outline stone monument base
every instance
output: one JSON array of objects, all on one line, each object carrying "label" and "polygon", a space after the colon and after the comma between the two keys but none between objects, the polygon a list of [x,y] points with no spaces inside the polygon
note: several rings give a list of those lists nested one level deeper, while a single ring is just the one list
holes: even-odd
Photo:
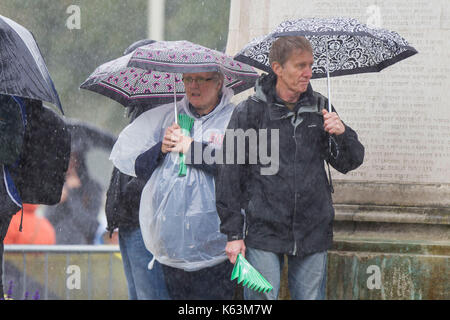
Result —
[{"label": "stone monument base", "polygon": [[[422,186],[405,184],[371,183],[334,181],[336,192],[333,196],[335,204],[334,243],[328,255],[327,299],[352,299],[395,300],[399,299],[419,300],[450,299],[450,222],[449,189],[447,185],[428,185]],[[287,268],[284,269],[279,299],[290,299],[287,283]],[[424,203],[419,206],[417,199]]]}]

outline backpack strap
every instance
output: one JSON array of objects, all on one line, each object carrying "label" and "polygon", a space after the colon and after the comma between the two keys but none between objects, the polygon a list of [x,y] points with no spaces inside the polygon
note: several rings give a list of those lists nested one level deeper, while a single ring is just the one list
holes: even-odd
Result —
[{"label": "backpack strap", "polygon": [[[258,129],[262,121],[263,109],[263,102],[254,96],[250,96],[247,101],[251,103],[251,107],[247,106],[246,119],[246,123],[248,124],[248,128]],[[314,96],[317,100],[316,104],[317,106],[317,112],[320,113],[322,112],[322,109],[327,109],[328,104],[327,103],[327,99],[322,95],[318,93],[314,92]],[[331,173],[329,161],[327,160],[323,160],[326,162],[328,171],[328,180],[331,192],[334,193],[334,190]],[[329,139],[330,151],[331,153],[331,137],[329,134]]]},{"label": "backpack strap", "polygon": [[[13,202],[20,208],[22,208],[21,219],[19,229],[20,233],[22,231],[23,213],[23,206],[21,197],[19,192],[15,184],[11,175],[10,170],[8,165],[3,165],[3,178],[5,187],[8,195]],[[24,127],[25,128],[27,124],[27,120],[26,109],[22,99],[19,97],[11,96],[18,106],[21,112],[21,116]],[[19,162],[20,156],[12,166],[13,168],[17,167]]]},{"label": "backpack strap", "polygon": [[[21,218],[19,227],[19,231],[22,232],[23,220],[23,204],[19,192],[16,187],[10,174],[8,166],[4,165],[4,172],[5,184],[8,194],[13,201],[21,208]],[[19,105],[21,113],[23,125],[26,130],[27,124],[27,118],[26,109],[25,105],[23,101],[20,97],[12,96],[15,102]],[[15,168],[19,164],[20,154],[19,157],[14,165]]]},{"label": "backpack strap", "polygon": [[25,105],[23,101],[20,97],[12,96],[12,97],[19,106],[21,111],[22,119],[24,127],[26,127],[27,123],[27,118],[26,109]]},{"label": "backpack strap", "polygon": [[263,101],[259,99],[254,96],[250,96],[247,101],[251,102],[251,106],[247,107],[246,118],[246,123],[248,124],[248,128],[257,129],[259,129],[260,125],[262,121],[263,109]]},{"label": "backpack strap", "polygon": [[[243,112],[244,123],[246,124],[246,128],[242,128],[247,130],[252,129],[258,130],[262,121],[262,116],[263,106],[262,101],[254,96],[250,96],[242,103],[246,103],[246,109],[244,114]],[[249,200],[250,202],[250,193],[248,179],[249,175],[249,171],[248,167],[245,167],[244,172],[245,177],[241,180],[245,182],[243,193],[243,198],[246,203],[241,203],[241,207],[246,211],[247,211]]]},{"label": "backpack strap", "polygon": [[315,92],[313,94],[314,96],[317,100],[316,104],[317,108],[317,112],[321,113],[322,109],[327,109],[328,112],[328,109],[327,100],[322,94]]},{"label": "backpack strap", "polygon": [[10,173],[7,165],[3,165],[3,177],[4,183],[7,193],[10,198],[18,207],[22,207],[22,201],[19,193],[14,183]]},{"label": "backpack strap", "polygon": [[[328,111],[328,104],[327,100],[322,94],[315,92],[314,91],[314,95],[317,100],[317,107],[318,113],[321,113],[324,108]],[[326,158],[324,161],[326,162],[328,171],[328,181],[330,188],[331,193],[334,193],[334,188],[333,186],[331,173],[329,161]],[[328,133],[328,141],[330,155],[332,153],[331,146],[331,137]]]}]

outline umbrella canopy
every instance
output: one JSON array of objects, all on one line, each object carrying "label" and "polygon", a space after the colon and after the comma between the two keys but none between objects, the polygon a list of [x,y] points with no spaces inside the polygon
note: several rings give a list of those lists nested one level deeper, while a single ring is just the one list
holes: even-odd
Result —
[{"label": "umbrella canopy", "polygon": [[45,101],[55,104],[63,112],[59,97],[37,44],[31,32],[22,26],[8,18],[0,15],[0,93]]},{"label": "umbrella canopy", "polygon": [[69,131],[71,135],[71,152],[85,153],[91,148],[98,148],[103,149],[109,152],[112,148],[117,138],[112,134],[101,129],[93,125],[76,119],[72,119],[66,118],[65,122]]},{"label": "umbrella canopy", "polygon": [[72,157],[77,160],[78,168],[78,174],[82,181],[97,181],[105,190],[109,183],[111,164],[108,158],[117,137],[109,132],[102,129],[92,124],[75,119],[66,118],[65,121],[68,130],[71,136],[71,149]]},{"label": "umbrella canopy", "polygon": [[132,44],[126,49],[125,50],[123,54],[126,55],[132,52],[139,47],[142,46],[154,43],[157,40],[149,39],[142,39],[137,41]]},{"label": "umbrella canopy", "polygon": [[254,86],[256,80],[258,75],[253,68],[243,63],[236,61],[231,57],[221,52],[187,41],[159,41],[151,44],[139,47],[133,52],[129,64],[129,66],[150,70],[173,73],[221,72],[224,76],[226,86],[232,88],[235,94],[241,92]]},{"label": "umbrella canopy", "polygon": [[407,41],[395,32],[379,28],[372,28],[352,18],[311,18],[309,19],[299,19],[286,21],[277,26],[273,32],[268,35],[255,38],[249,43],[236,55],[235,59],[251,65],[266,72],[270,72],[269,53],[272,43],[280,36],[304,36],[311,42],[314,52],[313,78],[327,77],[327,70],[330,76],[337,76],[362,73],[377,72],[393,64],[416,54],[417,50],[410,46]]},{"label": "umbrella canopy", "polygon": [[105,63],[101,65],[81,84],[80,88],[92,91],[108,97],[120,103],[125,107],[142,105],[143,106],[151,104],[156,105],[172,102],[174,98],[174,84],[176,87],[176,95],[177,99],[181,99],[184,95],[184,86],[181,80],[182,74],[177,74],[163,73],[129,66],[130,59],[134,53],[130,53],[126,55]]},{"label": "umbrella canopy", "polygon": [[[220,71],[224,74],[225,86],[230,88],[237,93],[252,87],[257,77],[257,73],[251,67],[236,61],[220,52],[184,41],[162,41],[156,42],[149,39],[145,39],[136,42],[125,50],[125,55],[101,65],[81,84],[80,88],[92,91],[106,96],[120,103],[125,107],[136,106],[158,105],[174,101],[174,94],[178,100],[184,96],[185,92],[182,76],[182,72],[197,72]],[[178,55],[179,52],[183,52],[182,57],[183,61],[175,66],[173,62],[177,59],[172,59],[173,54]],[[159,59],[155,60],[148,58],[153,55]],[[167,58],[163,59],[164,53]]]}]

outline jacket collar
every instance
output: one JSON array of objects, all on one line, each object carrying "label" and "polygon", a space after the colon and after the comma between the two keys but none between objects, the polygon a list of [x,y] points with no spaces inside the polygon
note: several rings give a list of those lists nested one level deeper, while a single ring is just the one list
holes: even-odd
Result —
[{"label": "jacket collar", "polygon": [[270,120],[278,120],[292,117],[303,112],[316,112],[317,108],[315,102],[314,92],[310,83],[308,85],[307,90],[303,93],[301,95],[294,108],[292,111],[285,106],[284,102],[280,99],[276,93],[276,75],[272,73],[261,76],[257,81],[255,88],[255,93],[254,97],[259,100],[266,102],[268,106]]}]

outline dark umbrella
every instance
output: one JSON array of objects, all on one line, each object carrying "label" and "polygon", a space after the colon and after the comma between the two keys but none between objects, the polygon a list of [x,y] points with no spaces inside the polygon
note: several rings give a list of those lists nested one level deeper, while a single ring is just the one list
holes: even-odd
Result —
[{"label": "dark umbrella", "polygon": [[72,156],[76,157],[78,164],[81,168],[79,174],[81,179],[94,180],[99,181],[104,188],[108,182],[107,179],[107,173],[111,164],[108,159],[108,157],[116,140],[116,136],[100,128],[88,123],[74,119],[70,119],[66,118],[65,121],[71,136],[71,150]]},{"label": "dark umbrella", "polygon": [[59,97],[56,90],[38,46],[31,32],[22,26],[8,18],[0,15],[0,93],[50,102],[58,106],[62,113],[63,113]]},{"label": "dark umbrella", "polygon": [[65,122],[69,131],[71,135],[72,152],[79,152],[83,153],[94,147],[103,149],[109,152],[112,148],[117,138],[112,134],[101,129],[93,125],[76,119],[72,119],[66,118]]},{"label": "dark umbrella", "polygon": [[407,41],[395,32],[379,28],[372,28],[352,18],[312,18],[308,19],[299,19],[286,21],[277,26],[273,32],[268,35],[257,38],[248,43],[235,57],[236,60],[241,61],[267,72],[272,71],[269,62],[269,53],[272,43],[280,36],[304,36],[311,42],[314,52],[313,78],[328,77],[328,86],[329,108],[331,110],[329,77],[370,72],[378,72],[387,67],[417,53],[416,49],[409,45]]}]

